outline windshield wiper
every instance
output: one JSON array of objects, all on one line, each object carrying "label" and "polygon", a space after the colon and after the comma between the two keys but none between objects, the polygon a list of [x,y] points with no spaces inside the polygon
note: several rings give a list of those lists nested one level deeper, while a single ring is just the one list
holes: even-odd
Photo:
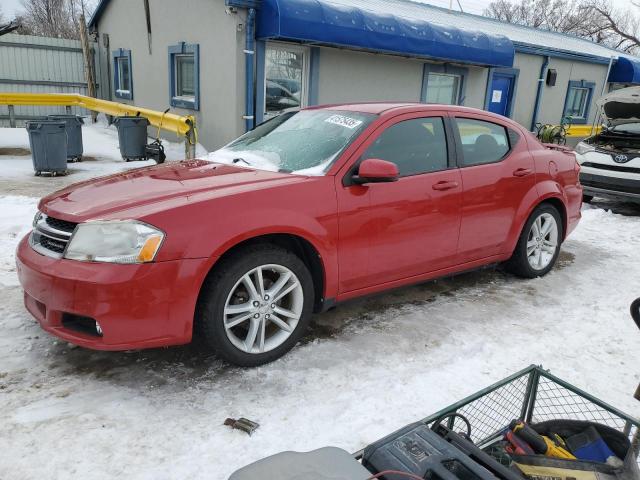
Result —
[{"label": "windshield wiper", "polygon": [[240,163],[238,162],[243,162],[248,165],[251,166],[252,166],[252,164],[243,158],[235,158],[231,161],[235,164]]},{"label": "windshield wiper", "polygon": [[284,168],[280,168],[278,171],[278,173],[293,173],[293,170],[288,169]]}]

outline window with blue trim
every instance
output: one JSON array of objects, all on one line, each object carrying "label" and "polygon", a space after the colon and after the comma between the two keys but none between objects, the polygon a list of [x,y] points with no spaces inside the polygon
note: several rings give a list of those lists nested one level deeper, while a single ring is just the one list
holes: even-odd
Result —
[{"label": "window with blue trim", "polygon": [[113,61],[114,83],[114,93],[115,97],[124,99],[133,100],[133,90],[131,68],[131,50],[119,49],[112,52]]},{"label": "window with blue trim", "polygon": [[464,83],[465,77],[468,72],[466,68],[452,66],[444,64],[425,64],[424,69],[422,93],[422,102],[427,103],[461,105],[464,103]]},{"label": "window with blue trim", "polygon": [[580,81],[569,81],[563,114],[563,118],[568,116],[573,124],[586,124],[588,121],[591,102],[593,95],[593,91],[595,87],[595,83],[582,80]]},{"label": "window with blue trim", "polygon": [[169,47],[169,70],[170,102],[171,106],[195,110],[199,109],[199,44],[188,44],[181,42],[180,44]]}]

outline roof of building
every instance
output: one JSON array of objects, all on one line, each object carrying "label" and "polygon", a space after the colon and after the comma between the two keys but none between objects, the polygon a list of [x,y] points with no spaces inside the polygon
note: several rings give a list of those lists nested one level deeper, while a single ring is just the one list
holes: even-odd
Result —
[{"label": "roof of building", "polygon": [[[541,54],[556,54],[589,61],[608,63],[611,57],[626,57],[638,62],[639,58],[573,35],[508,23],[479,15],[453,11],[412,0],[262,0],[262,6],[275,5],[275,9],[282,9],[290,5],[302,7],[302,15],[306,9],[337,14],[351,12],[361,16],[369,16],[374,23],[389,20],[388,27],[393,28],[399,24],[407,29],[394,33],[399,38],[424,23],[440,27],[435,29],[443,32],[457,30],[472,37],[480,32],[490,38],[506,37],[514,44],[516,51],[520,51]],[[89,22],[92,27],[98,23],[110,0],[100,0]],[[367,20],[358,17],[353,20],[366,28],[373,26],[380,30],[388,25],[367,24]],[[252,3],[248,0],[225,0],[229,5],[246,6]],[[404,44],[410,44],[419,41],[419,37],[412,40]],[[333,18],[325,17],[324,22],[334,20]],[[408,54],[416,54],[409,48]]]},{"label": "roof of building", "polygon": [[262,0],[257,17],[257,38],[264,40],[280,40],[361,49],[371,51],[442,60],[450,62],[500,67],[512,67],[514,58],[514,45],[508,38],[498,33],[487,33],[480,30],[461,29],[453,25],[436,24],[426,14],[418,15],[419,11],[414,16],[399,16],[394,9],[382,8],[386,3],[373,4],[370,0],[272,0]]}]

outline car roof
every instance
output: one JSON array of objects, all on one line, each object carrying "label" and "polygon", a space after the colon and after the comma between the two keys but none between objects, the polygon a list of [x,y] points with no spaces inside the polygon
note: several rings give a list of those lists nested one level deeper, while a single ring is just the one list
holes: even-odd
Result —
[{"label": "car roof", "polygon": [[456,113],[481,113],[485,115],[493,117],[504,122],[511,123],[508,118],[483,110],[469,107],[441,104],[432,104],[405,102],[367,102],[363,103],[355,103],[335,104],[307,107],[308,110],[319,110],[317,109],[349,111],[379,115],[395,115],[407,112],[412,112],[421,111],[427,113],[437,111],[444,111]]}]

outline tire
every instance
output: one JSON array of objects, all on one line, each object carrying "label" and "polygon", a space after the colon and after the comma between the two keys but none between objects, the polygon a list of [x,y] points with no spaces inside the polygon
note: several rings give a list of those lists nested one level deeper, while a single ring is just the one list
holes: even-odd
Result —
[{"label": "tire", "polygon": [[[302,260],[290,251],[271,244],[259,244],[239,250],[223,260],[208,276],[201,290],[195,317],[194,334],[199,341],[229,363],[244,367],[251,367],[266,364],[279,358],[293,348],[306,331],[311,317],[315,294],[311,274]],[[280,293],[293,288],[280,299],[275,288],[284,279]],[[257,280],[259,271],[263,280],[262,288]],[[247,277],[254,287],[253,295],[247,282]],[[292,318],[299,313],[298,319]],[[269,293],[273,294],[273,298],[269,298]]]},{"label": "tire", "polygon": [[584,202],[582,203],[591,203],[594,197],[590,195],[583,195],[582,201]]},{"label": "tire", "polygon": [[[507,270],[516,275],[525,278],[536,278],[546,275],[554,266],[558,257],[564,234],[564,228],[560,213],[553,205],[544,203],[540,205],[532,212],[523,229],[511,259],[506,264]],[[538,229],[541,224],[544,231],[550,221],[555,222],[555,245],[553,253],[549,252],[553,241],[553,223],[549,223],[551,230],[542,240],[537,240],[543,235],[535,236],[534,223]]]}]

